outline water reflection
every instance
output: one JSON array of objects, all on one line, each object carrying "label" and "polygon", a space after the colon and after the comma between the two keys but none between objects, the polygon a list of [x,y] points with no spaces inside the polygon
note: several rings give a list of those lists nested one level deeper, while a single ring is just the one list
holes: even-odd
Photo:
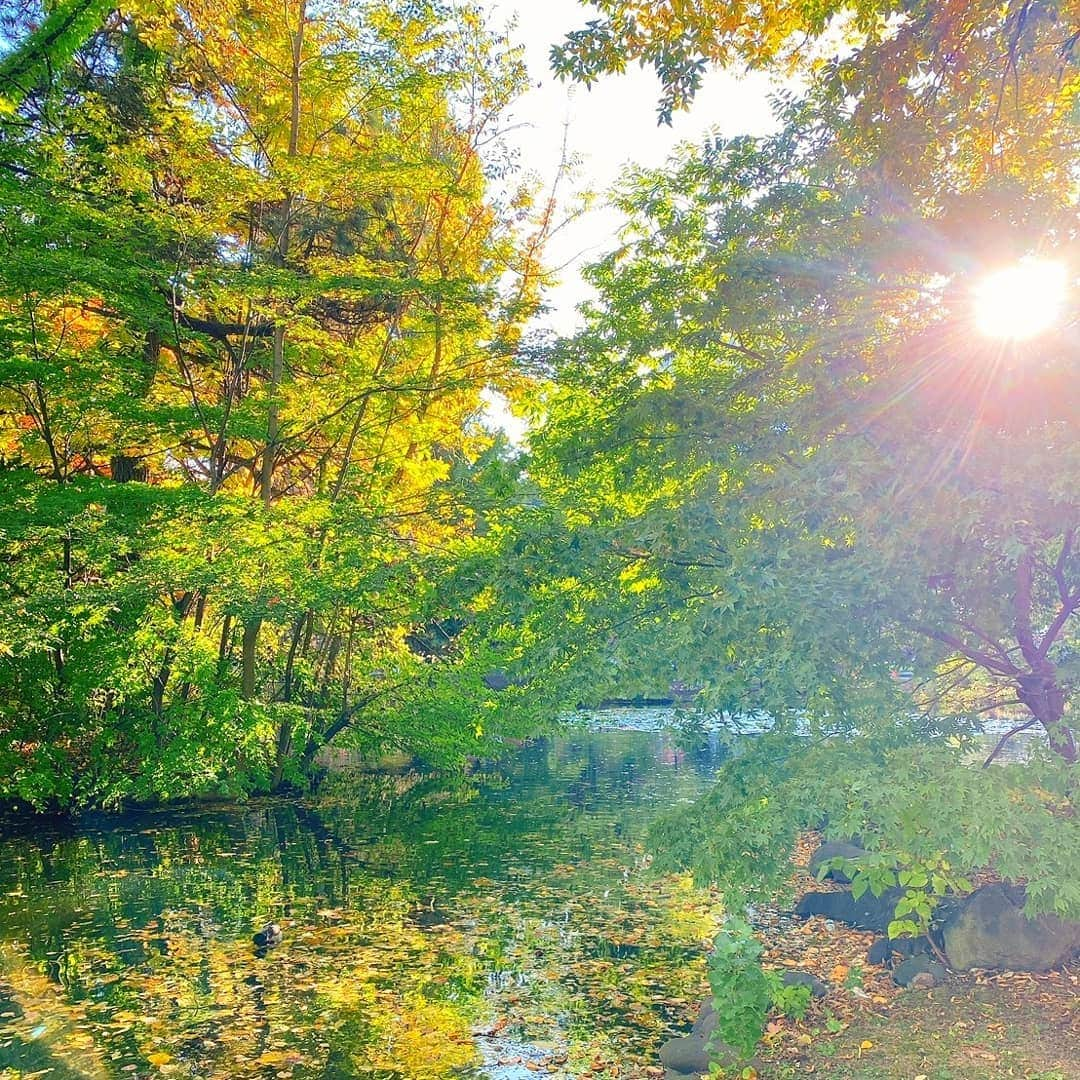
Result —
[{"label": "water reflection", "polygon": [[[717,768],[719,744],[683,742],[667,732],[631,732],[534,741],[504,760],[454,780],[413,771],[397,775],[343,774],[330,779],[318,803],[274,803],[86,821],[79,828],[44,825],[0,841],[0,1078],[50,1070],[49,1077],[440,1077],[487,1067],[486,1076],[507,1076],[494,1063],[505,1048],[528,1046],[536,1067],[577,1076],[585,1061],[654,1062],[655,1047],[702,982],[701,944],[716,917],[713,901],[675,880],[656,885],[647,872],[640,841],[651,818],[675,801],[697,797]],[[251,934],[271,920],[284,926],[284,943],[257,954]]]}]

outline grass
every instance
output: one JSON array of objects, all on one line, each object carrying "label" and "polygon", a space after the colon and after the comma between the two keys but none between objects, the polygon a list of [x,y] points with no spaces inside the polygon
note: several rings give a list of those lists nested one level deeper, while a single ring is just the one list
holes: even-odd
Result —
[{"label": "grass", "polygon": [[928,992],[909,991],[897,998],[886,1013],[859,1017],[838,1034],[823,1027],[810,1031],[811,1043],[795,1047],[787,1040],[761,1065],[760,1080],[784,1080],[805,1076],[850,1080],[992,1080],[1015,1077],[1019,1080],[1080,1080],[1080,976],[1065,971],[1052,978],[1006,976],[950,983]]}]

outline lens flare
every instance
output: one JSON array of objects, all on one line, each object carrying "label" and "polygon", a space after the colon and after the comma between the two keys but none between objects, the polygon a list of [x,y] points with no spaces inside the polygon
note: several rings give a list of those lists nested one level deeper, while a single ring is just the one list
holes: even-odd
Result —
[{"label": "lens flare", "polygon": [[974,290],[975,322],[980,332],[989,337],[1018,341],[1031,338],[1050,328],[1059,317],[1065,300],[1067,276],[1063,263],[1044,260],[1030,259],[988,275]]}]

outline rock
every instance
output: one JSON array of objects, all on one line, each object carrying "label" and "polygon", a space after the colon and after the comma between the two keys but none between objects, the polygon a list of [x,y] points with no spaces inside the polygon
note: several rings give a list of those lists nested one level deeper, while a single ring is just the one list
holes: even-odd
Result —
[{"label": "rock", "polygon": [[695,1021],[691,1033],[709,1039],[716,1028],[717,1020],[714,1003],[710,997],[702,1001],[699,1010],[698,1016]]},{"label": "rock", "polygon": [[1063,920],[1053,915],[1040,915],[1030,920],[1022,911],[1026,893],[1022,887],[997,884],[983,887],[972,893],[946,921],[943,927],[944,950],[951,966],[957,970],[977,968],[1025,971],[1045,971],[1061,966],[1080,950],[1080,922]]},{"label": "rock", "polygon": [[821,998],[827,995],[829,988],[826,982],[811,973],[802,971],[787,971],[783,975],[781,980],[784,986],[805,986],[809,987],[814,998]]},{"label": "rock", "polygon": [[[819,869],[827,862],[835,858],[858,859],[866,854],[865,850],[851,843],[837,842],[828,842],[819,846],[811,858],[809,864],[809,872],[817,878]],[[841,870],[830,870],[820,879],[831,880],[846,884],[850,882],[850,877]]]},{"label": "rock", "polygon": [[710,1066],[710,1059],[707,1050],[707,1040],[699,1036],[690,1035],[669,1040],[662,1045],[659,1053],[661,1064],[670,1072],[683,1076],[706,1075]]},{"label": "rock", "polygon": [[661,1063],[665,1068],[665,1080],[686,1080],[708,1076],[710,1064],[714,1062],[726,1068],[746,1065],[736,1050],[717,1039],[713,1040],[717,1020],[711,999],[702,1003],[699,1014],[689,1035],[669,1040],[661,1046],[659,1054]]},{"label": "rock", "polygon": [[820,915],[848,924],[856,928],[884,933],[893,918],[896,905],[902,890],[892,889],[876,898],[869,890],[856,900],[850,891],[830,892],[813,892],[805,894],[795,908],[795,914],[804,917]]},{"label": "rock", "polygon": [[893,981],[900,986],[920,988],[929,988],[944,982],[947,977],[947,971],[945,967],[928,955],[922,954],[910,958],[897,965],[892,974]]},{"label": "rock", "polygon": [[886,937],[880,937],[874,941],[869,950],[867,956],[867,962],[872,965],[879,966],[889,966],[891,963],[893,950],[891,940]]},{"label": "rock", "polygon": [[748,1064],[734,1049],[719,1041],[711,1042],[698,1036],[689,1036],[671,1039],[660,1047],[660,1060],[665,1069],[665,1076],[673,1080],[697,1080],[708,1076],[713,1063],[730,1070],[740,1069],[755,1063],[753,1058]]},{"label": "rock", "polygon": [[892,967],[895,961],[896,956],[906,959],[922,954],[931,952],[930,943],[924,935],[916,938],[903,938],[891,939],[884,937],[877,939],[871,947],[867,956],[867,963],[879,966]]}]

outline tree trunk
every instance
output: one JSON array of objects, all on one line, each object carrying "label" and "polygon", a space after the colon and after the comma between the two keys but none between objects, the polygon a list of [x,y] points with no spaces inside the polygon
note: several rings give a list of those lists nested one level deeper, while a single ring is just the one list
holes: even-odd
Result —
[{"label": "tree trunk", "polygon": [[[171,644],[166,644],[161,663],[153,681],[151,693],[151,703],[153,714],[157,719],[161,719],[164,709],[164,698],[172,672],[172,668],[175,657],[175,647]],[[186,592],[179,601],[174,602],[174,610],[181,626],[192,609],[197,594]]]},{"label": "tree trunk", "polygon": [[230,657],[232,630],[232,617],[229,613],[223,616],[221,635],[219,643],[219,651],[217,673],[219,679],[223,677]]},{"label": "tree trunk", "polygon": [[110,457],[110,474],[113,481],[117,483],[142,482],[149,482],[149,469],[140,458],[119,454]]},{"label": "tree trunk", "polygon": [[262,622],[261,618],[256,618],[244,622],[242,645],[242,697],[246,700],[251,700],[255,697],[257,646]]},{"label": "tree trunk", "polygon": [[[272,499],[273,475],[280,424],[276,396],[282,380],[285,333],[284,323],[279,314],[274,330],[271,379],[269,388],[271,397],[268,408],[266,445],[263,456],[260,484],[260,493],[264,508],[269,509]],[[300,90],[303,42],[306,25],[306,0],[300,4],[296,32],[292,34],[291,49],[290,92],[291,101],[289,138],[287,156],[290,161],[298,155],[300,127]],[[293,192],[287,191],[283,203],[283,218],[275,246],[274,263],[284,267],[289,253],[292,215],[295,198]]]},{"label": "tree trunk", "polygon": [[[73,590],[72,541],[70,533],[62,540],[62,566],[64,577],[65,594]],[[65,676],[65,656],[63,642],[58,642],[53,651],[53,659],[59,685],[64,683]]]},{"label": "tree trunk", "polygon": [[1064,722],[1065,696],[1051,669],[1040,673],[1020,676],[1017,680],[1019,687],[1017,697],[1039,721],[1046,732],[1050,747],[1070,764],[1076,763],[1079,755],[1076,734],[1072,728]]},{"label": "tree trunk", "polygon": [[[283,703],[288,704],[292,698],[295,664],[296,657],[304,630],[310,619],[310,611],[296,619],[293,626],[289,651],[287,657],[280,696]],[[273,790],[281,789],[285,765],[292,750],[293,736],[292,722],[290,716],[286,715],[280,720],[276,745],[274,773],[272,779]]]},{"label": "tree trunk", "polygon": [[272,778],[272,791],[279,791],[283,785],[283,778],[285,766],[292,749],[292,723],[288,717],[283,717],[279,724],[278,736],[275,751],[275,763]]},{"label": "tree trunk", "polygon": [[296,620],[294,624],[282,682],[281,700],[288,703],[292,698],[296,657],[305,626],[310,617],[310,613],[305,613]]},{"label": "tree trunk", "polygon": [[[261,475],[261,498],[265,509],[269,509],[272,501],[272,487],[279,429],[279,418],[277,400],[272,396],[268,408],[266,445],[263,456]],[[273,349],[270,394],[275,396],[282,381],[285,330],[282,324],[274,328]]]}]

